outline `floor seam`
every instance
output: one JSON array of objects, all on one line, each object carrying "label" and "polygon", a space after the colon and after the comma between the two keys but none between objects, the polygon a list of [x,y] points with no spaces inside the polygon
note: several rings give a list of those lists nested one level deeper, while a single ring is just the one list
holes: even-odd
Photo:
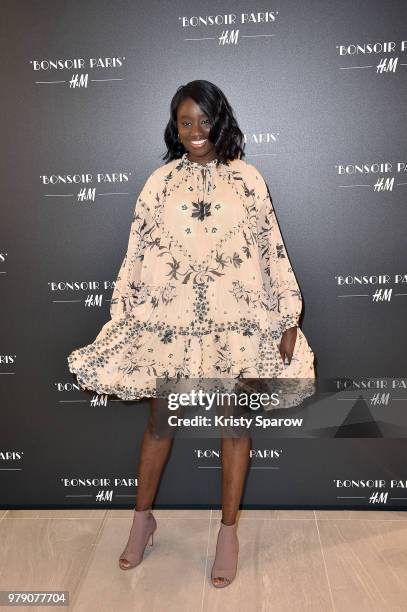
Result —
[{"label": "floor seam", "polygon": [[203,612],[206,586],[207,578],[207,573],[209,554],[209,548],[211,529],[212,520],[212,516],[213,510],[211,509],[210,511],[208,531],[207,544],[205,560],[204,576],[202,592],[201,608],[201,612]]},{"label": "floor seam", "polygon": [[72,612],[75,608],[79,595],[81,589],[88,574],[91,565],[95,556],[97,546],[100,540],[105,526],[108,519],[108,510],[106,510],[106,513],[101,522],[101,524],[97,533],[87,560],[84,566],[83,571],[73,593],[72,598],[70,596],[70,609],[72,605]]},{"label": "floor seam", "polygon": [[317,515],[316,517],[316,512],[314,511],[315,522],[320,548],[321,553],[326,577],[330,596],[332,608],[333,612],[336,610],[334,602],[332,590],[326,563],[325,556],[322,544],[322,542],[319,529]]}]

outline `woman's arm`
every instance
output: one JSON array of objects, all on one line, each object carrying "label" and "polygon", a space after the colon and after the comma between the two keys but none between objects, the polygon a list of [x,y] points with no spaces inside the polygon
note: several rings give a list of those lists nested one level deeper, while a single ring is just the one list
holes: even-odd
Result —
[{"label": "woman's arm", "polygon": [[137,199],[133,215],[127,249],[115,282],[115,286],[112,294],[110,310],[111,318],[123,316],[127,311],[133,290],[134,285],[141,280],[141,271],[143,263],[145,251],[149,241],[149,237],[152,227],[152,219],[155,202],[156,191],[156,178],[153,172],[147,180]]},{"label": "woman's arm", "polygon": [[287,329],[298,326],[302,307],[302,296],[293,270],[291,265],[274,210],[271,197],[268,191],[267,186],[261,174],[256,169],[254,183],[254,188],[257,211],[257,224],[260,255],[263,276],[270,290],[275,297],[276,308],[280,324],[281,334]]}]

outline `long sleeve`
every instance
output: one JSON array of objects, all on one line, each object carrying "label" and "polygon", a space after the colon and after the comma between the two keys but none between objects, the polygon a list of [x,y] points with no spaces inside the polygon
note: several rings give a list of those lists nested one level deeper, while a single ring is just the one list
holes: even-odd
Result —
[{"label": "long sleeve", "polygon": [[141,271],[145,252],[149,245],[149,236],[152,229],[153,211],[155,206],[154,201],[156,194],[156,180],[153,172],[148,178],[137,199],[133,215],[127,249],[117,276],[111,299],[110,314],[112,318],[123,316],[130,310],[132,301],[135,297],[135,291],[137,283],[141,280]]},{"label": "long sleeve", "polygon": [[256,168],[254,190],[257,212],[257,232],[263,279],[273,299],[280,323],[281,334],[287,329],[299,325],[299,320],[302,308],[302,297],[279,227],[270,195],[263,178]]}]

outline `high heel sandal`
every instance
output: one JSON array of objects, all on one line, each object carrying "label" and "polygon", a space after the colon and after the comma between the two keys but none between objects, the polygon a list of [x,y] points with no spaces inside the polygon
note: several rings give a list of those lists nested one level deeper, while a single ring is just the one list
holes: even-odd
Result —
[{"label": "high heel sandal", "polygon": [[[231,584],[235,577],[237,570],[239,544],[236,532],[237,522],[232,525],[225,525],[222,521],[218,534],[216,549],[216,555],[211,574],[211,580],[213,585],[217,588],[222,588]],[[222,584],[213,581],[217,579],[223,580]]]},{"label": "high heel sandal", "polygon": [[140,511],[134,510],[134,514],[133,521],[128,540],[125,548],[119,558],[119,567],[124,570],[133,568],[141,563],[148,540],[151,535],[151,547],[153,544],[153,534],[157,527],[156,521],[150,509]]}]

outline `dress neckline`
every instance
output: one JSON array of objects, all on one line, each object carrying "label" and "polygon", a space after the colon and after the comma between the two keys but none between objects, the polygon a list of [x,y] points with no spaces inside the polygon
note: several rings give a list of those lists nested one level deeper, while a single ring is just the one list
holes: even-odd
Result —
[{"label": "dress neckline", "polygon": [[210,161],[205,164],[202,164],[198,162],[191,161],[187,156],[187,152],[186,152],[181,156],[182,161],[187,167],[200,169],[209,168],[215,168],[217,164],[217,158],[214,159]]}]

